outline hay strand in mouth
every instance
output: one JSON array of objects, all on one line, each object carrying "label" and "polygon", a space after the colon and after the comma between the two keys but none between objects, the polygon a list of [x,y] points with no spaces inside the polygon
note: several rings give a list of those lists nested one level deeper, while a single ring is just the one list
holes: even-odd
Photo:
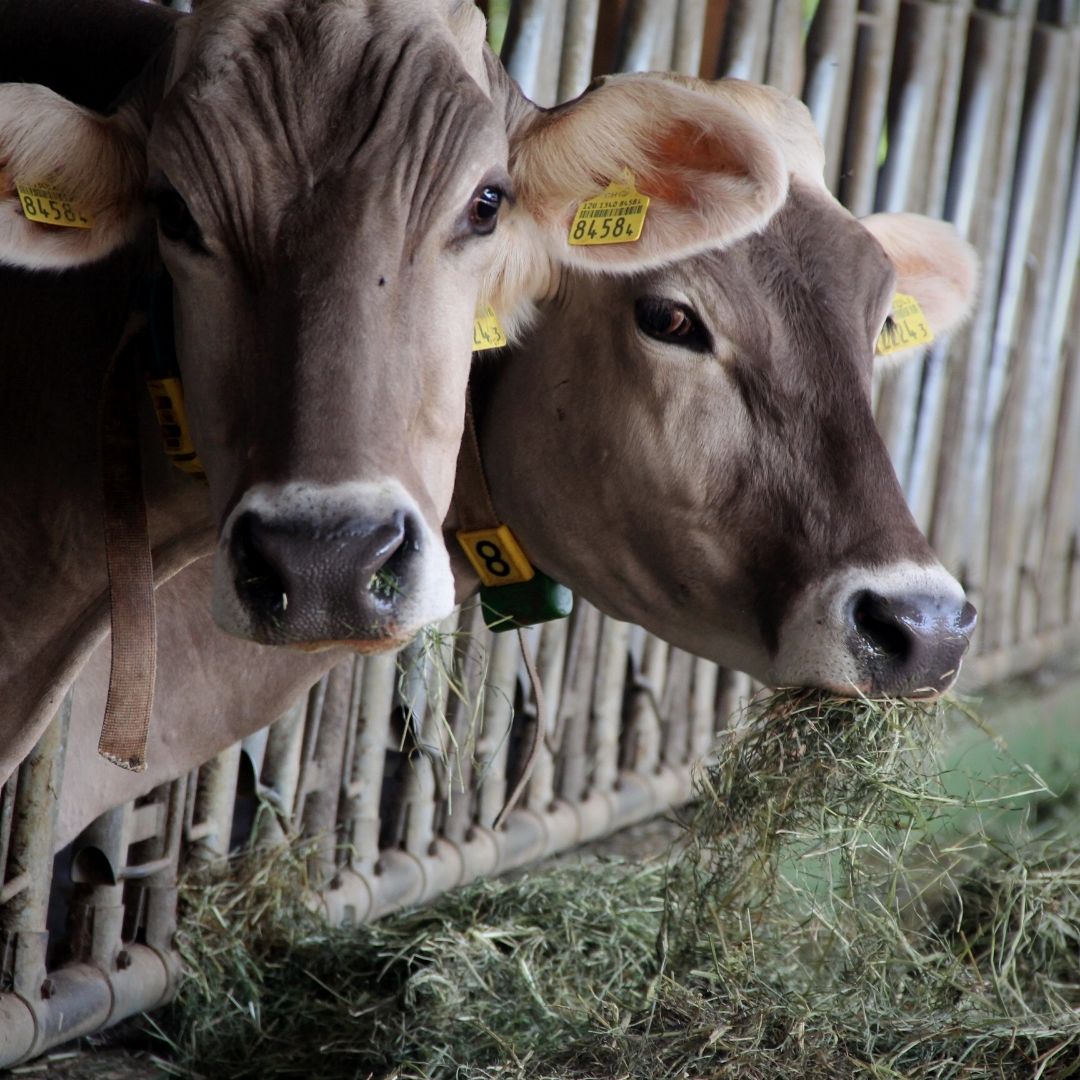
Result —
[{"label": "hay strand in mouth", "polygon": [[1001,827],[993,813],[1032,796],[1052,798],[1030,771],[1002,759],[1003,777],[956,794],[955,775],[943,773],[934,748],[947,706],[832,698],[805,692],[782,692],[758,701],[699,773],[697,802],[682,814],[682,833],[667,861],[554,866],[507,881],[481,882],[439,898],[432,906],[353,929],[328,929],[302,901],[304,852],[287,848],[242,861],[232,882],[189,879],[183,947],[190,975],[174,1013],[161,1022],[179,1076],[447,1077],[756,1079],[1065,1077],[1080,1074],[1080,839],[1074,819],[1051,829]]}]

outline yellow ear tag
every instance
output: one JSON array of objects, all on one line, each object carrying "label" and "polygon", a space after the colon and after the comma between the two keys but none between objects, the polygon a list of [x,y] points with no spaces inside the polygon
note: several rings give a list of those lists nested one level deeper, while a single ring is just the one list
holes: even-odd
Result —
[{"label": "yellow ear tag", "polygon": [[500,525],[494,528],[458,532],[456,538],[483,584],[488,587],[513,584],[531,580],[536,572],[508,526]]},{"label": "yellow ear tag", "polygon": [[641,236],[650,199],[636,190],[632,177],[627,176],[623,181],[614,181],[600,194],[584,201],[579,207],[571,223],[568,242],[572,246],[603,245],[636,242]]},{"label": "yellow ear tag", "polygon": [[93,219],[80,211],[73,203],[69,196],[46,182],[31,184],[17,184],[16,188],[24,215],[30,221],[49,225],[85,229],[90,229],[93,225]]},{"label": "yellow ear tag", "polygon": [[934,336],[920,306],[915,298],[905,294],[898,293],[894,296],[890,318],[878,338],[875,351],[878,356],[886,356],[913,348],[928,346],[934,340]]},{"label": "yellow ear tag", "polygon": [[508,342],[504,332],[500,325],[493,309],[488,305],[483,315],[477,317],[474,322],[473,351],[478,352],[507,346]]},{"label": "yellow ear tag", "polygon": [[180,379],[174,376],[156,379],[146,379],[158,420],[166,454],[175,466],[187,473],[201,478],[205,477],[203,467],[196,454],[187,422],[182,385]]}]

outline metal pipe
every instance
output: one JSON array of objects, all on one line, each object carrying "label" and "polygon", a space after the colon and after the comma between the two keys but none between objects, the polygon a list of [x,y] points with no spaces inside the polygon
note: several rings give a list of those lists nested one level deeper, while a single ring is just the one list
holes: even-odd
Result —
[{"label": "metal pipe", "polygon": [[168,965],[154,948],[132,943],[125,950],[124,966],[108,973],[91,964],[76,964],[55,970],[33,995],[0,992],[0,1069],[16,1065],[81,1036],[95,1033],[133,1015],[161,1006],[171,996],[173,985]]},{"label": "metal pipe", "polygon": [[46,984],[47,913],[52,874],[53,838],[58,810],[56,794],[63,781],[64,751],[71,710],[71,694],[69,690],[55,717],[19,769],[8,858],[9,881],[25,881],[24,886],[12,895],[0,910],[0,989],[9,989],[31,1001],[36,1001]]}]

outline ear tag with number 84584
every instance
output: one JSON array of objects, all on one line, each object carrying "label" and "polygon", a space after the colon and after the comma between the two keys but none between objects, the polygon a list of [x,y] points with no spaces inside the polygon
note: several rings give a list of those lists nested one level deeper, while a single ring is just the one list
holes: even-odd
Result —
[{"label": "ear tag with number 84584", "polygon": [[640,238],[650,201],[649,197],[638,192],[635,188],[633,179],[628,173],[622,181],[614,181],[600,194],[584,201],[579,207],[571,223],[568,241],[571,246],[605,245],[635,242]]},{"label": "ear tag with number 84584", "polygon": [[496,633],[567,616],[572,608],[573,598],[569,590],[532,566],[508,526],[500,525],[494,528],[458,532],[456,538],[482,582],[480,597],[486,625]]},{"label": "ear tag with number 84584", "polygon": [[49,182],[41,183],[17,183],[16,188],[23,214],[30,221],[41,224],[82,229],[89,229],[93,227],[93,219],[83,213],[75,206],[68,195],[58,190]]}]

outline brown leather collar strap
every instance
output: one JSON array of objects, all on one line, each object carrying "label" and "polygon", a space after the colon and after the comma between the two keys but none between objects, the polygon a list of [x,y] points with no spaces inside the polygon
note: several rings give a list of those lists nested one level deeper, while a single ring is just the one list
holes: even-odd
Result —
[{"label": "brown leather collar strap", "polygon": [[[454,503],[460,529],[464,531],[497,526],[501,522],[495,510],[487,482],[476,431],[470,388],[467,394],[464,432],[458,458],[454,494]],[[526,637],[522,629],[517,629],[519,646],[528,678],[532,688],[536,713],[535,725],[527,754],[517,781],[493,823],[494,830],[501,828],[525,792],[539,756],[544,739],[545,708],[542,684]]]},{"label": "brown leather collar strap", "polygon": [[457,462],[454,493],[454,507],[458,520],[458,529],[466,532],[479,529],[493,527],[500,523],[493,504],[486,478],[477,435],[472,404],[472,389],[470,384],[467,394],[463,436]]},{"label": "brown leather collar strap", "polygon": [[146,744],[154,692],[156,657],[156,626],[153,570],[141,472],[137,394],[141,379],[143,350],[150,347],[147,317],[133,313],[110,360],[103,381],[99,420],[103,491],[103,512],[111,623],[111,664],[107,702],[97,751],[114,764],[137,772],[146,768]]}]

